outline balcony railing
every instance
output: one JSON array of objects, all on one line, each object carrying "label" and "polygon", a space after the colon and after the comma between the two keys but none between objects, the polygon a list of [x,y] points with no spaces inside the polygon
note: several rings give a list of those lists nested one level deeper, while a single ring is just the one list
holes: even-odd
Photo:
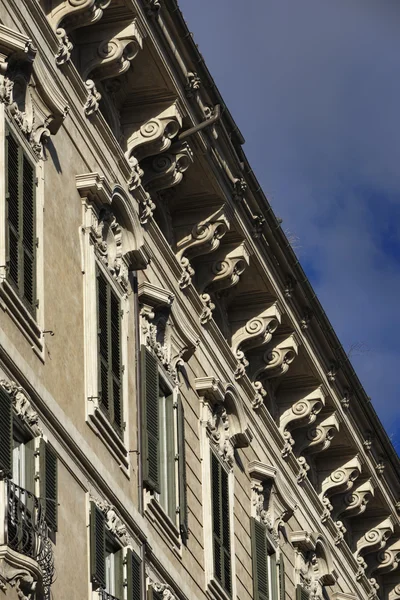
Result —
[{"label": "balcony railing", "polygon": [[106,591],[107,590],[99,590],[99,596],[100,600],[120,600],[118,597],[114,596]]},{"label": "balcony railing", "polygon": [[48,535],[48,530],[43,507],[39,498],[27,490],[17,485],[12,481],[4,479],[0,483],[0,546],[6,546],[17,552],[34,560],[38,565],[42,574],[42,583],[45,599],[50,598],[50,587],[53,580],[54,568],[52,545]]}]

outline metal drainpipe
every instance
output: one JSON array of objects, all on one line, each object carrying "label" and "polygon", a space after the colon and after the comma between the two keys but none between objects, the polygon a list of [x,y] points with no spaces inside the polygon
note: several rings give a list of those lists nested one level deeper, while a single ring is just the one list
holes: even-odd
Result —
[{"label": "metal drainpipe", "polygon": [[214,124],[220,119],[221,115],[221,110],[220,105],[216,105],[213,112],[214,112],[213,116],[197,125],[183,132],[178,136],[178,140],[181,141],[193,135],[199,131],[204,129]]},{"label": "metal drainpipe", "polygon": [[[137,446],[138,468],[138,511],[141,516],[144,512],[144,500],[143,477],[142,452],[143,439],[142,438],[142,404],[143,400],[142,395],[140,340],[139,298],[138,297],[138,282],[137,271],[133,271],[134,316],[135,336],[134,334],[135,344],[136,376],[137,421]],[[141,579],[142,583],[141,590],[141,600],[146,600],[146,572],[145,565],[146,545],[142,540],[140,547],[141,571]]]}]

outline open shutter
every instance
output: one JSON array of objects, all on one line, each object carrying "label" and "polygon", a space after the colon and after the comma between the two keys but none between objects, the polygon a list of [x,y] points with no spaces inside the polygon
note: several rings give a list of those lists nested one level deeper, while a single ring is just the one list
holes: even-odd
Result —
[{"label": "open shutter", "polygon": [[141,600],[141,562],[138,556],[132,550],[128,549],[127,556],[127,600]]},{"label": "open shutter", "polygon": [[122,401],[122,375],[121,352],[121,309],[119,299],[110,288],[110,315],[111,337],[111,369],[112,387],[111,391],[113,404],[113,421],[117,429],[122,431],[123,422]]},{"label": "open shutter", "polygon": [[296,600],[309,600],[309,592],[304,589],[301,585],[297,585],[296,592]]},{"label": "open shutter", "polygon": [[110,353],[108,329],[109,331],[109,303],[108,284],[103,274],[98,269],[97,274],[97,303],[98,325],[98,355],[99,389],[100,403],[105,410],[109,415],[110,405],[110,390],[109,371]]},{"label": "open shutter", "polygon": [[0,477],[12,478],[12,466],[13,462],[12,458],[13,446],[13,409],[11,396],[0,386]]},{"label": "open shutter", "polygon": [[91,562],[91,581],[97,586],[95,587],[105,588],[106,583],[105,578],[105,517],[103,513],[94,502],[90,502],[90,540]]},{"label": "open shutter", "polygon": [[253,568],[253,584],[254,600],[269,600],[268,566],[267,540],[266,538],[266,527],[257,520],[252,517],[251,522],[252,554]]},{"label": "open shutter", "polygon": [[115,597],[120,600],[124,600],[124,571],[123,573],[124,567],[124,549],[122,548],[114,552],[114,570],[115,578],[114,576],[115,582]]},{"label": "open shutter", "polygon": [[58,495],[57,490],[58,484],[57,454],[51,445],[40,438],[39,452],[40,472],[40,497],[45,510],[45,520],[53,532],[57,531],[58,502],[57,503]]},{"label": "open shutter", "polygon": [[279,595],[280,600],[285,600],[286,596],[285,587],[285,569],[284,558],[281,552],[280,556],[279,565],[279,586],[280,590]]},{"label": "open shutter", "polygon": [[20,149],[16,141],[9,131],[7,131],[6,140],[6,156],[7,164],[6,175],[7,179],[6,184],[7,216],[7,253],[8,277],[15,286],[19,289],[20,281],[20,222],[21,224],[20,180],[22,173]]},{"label": "open shutter", "polygon": [[159,390],[158,361],[145,346],[141,346],[141,353],[142,398],[144,415],[143,424],[143,452],[142,456],[143,464],[143,476],[145,484],[151,489],[160,494],[160,471],[159,467],[160,455],[159,442],[160,438],[159,429]]},{"label": "open shutter", "polygon": [[180,395],[178,395],[177,403],[178,417],[178,435],[179,477],[179,510],[180,530],[182,541],[185,545],[188,537],[188,518],[187,495],[186,466],[185,435],[185,421],[184,410],[182,400]]},{"label": "open shutter", "polygon": [[35,220],[35,177],[34,168],[28,159],[24,154],[23,159],[22,198],[22,245],[21,249],[22,257],[23,285],[23,298],[28,308],[33,311],[35,307],[36,293],[35,268],[36,241]]},{"label": "open shutter", "polygon": [[276,555],[276,554],[275,552],[269,555],[269,559],[270,563],[271,583],[271,600],[279,600],[278,579]]},{"label": "open shutter", "polygon": [[25,489],[29,492],[35,495],[35,458],[36,444],[38,440],[37,438],[33,438],[25,443]]}]

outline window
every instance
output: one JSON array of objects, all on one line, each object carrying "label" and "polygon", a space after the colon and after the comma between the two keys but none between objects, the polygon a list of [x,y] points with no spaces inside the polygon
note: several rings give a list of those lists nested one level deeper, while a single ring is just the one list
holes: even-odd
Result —
[{"label": "window", "polygon": [[34,315],[37,306],[36,295],[36,210],[35,194],[36,184],[36,179],[34,166],[13,134],[7,129],[6,138],[6,212],[7,216],[6,235],[6,255],[7,279],[13,287],[27,309]]},{"label": "window", "polygon": [[226,591],[230,594],[232,593],[231,558],[230,537],[230,521],[229,494],[228,473],[214,453],[215,452],[211,452],[211,476],[212,510],[213,544],[214,576]]},{"label": "window", "polygon": [[[99,592],[100,598],[104,600],[141,600],[141,561],[135,552],[130,548],[122,547],[113,534],[108,528],[105,513],[93,500],[90,504],[90,523],[91,581],[94,590]],[[123,589],[126,588],[126,597]]]},{"label": "window", "polygon": [[104,274],[97,268],[97,297],[98,303],[97,307],[98,321],[98,365],[100,406],[107,416],[110,422],[119,434],[122,434],[123,424],[122,399],[122,376],[121,353],[121,310],[120,301]]},{"label": "window", "polygon": [[174,524],[179,513],[179,527],[182,540],[186,540],[188,534],[186,488],[185,449],[184,412],[182,400],[179,395],[174,395],[161,374],[158,360],[150,350],[143,346],[141,350],[142,370],[142,395],[144,407],[143,432],[144,449],[142,459],[145,486],[154,493],[157,500]]},{"label": "window", "polygon": [[251,520],[252,536],[253,581],[254,600],[278,600],[278,585],[276,555],[275,551],[268,539],[266,526],[257,519],[253,518]]}]

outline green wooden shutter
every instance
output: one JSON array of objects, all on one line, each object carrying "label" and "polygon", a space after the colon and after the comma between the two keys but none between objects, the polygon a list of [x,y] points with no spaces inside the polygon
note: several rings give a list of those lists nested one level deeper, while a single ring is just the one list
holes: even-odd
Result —
[{"label": "green wooden shutter", "polygon": [[231,564],[230,541],[229,489],[228,486],[228,475],[218,459],[212,452],[211,455],[212,487],[213,538],[214,562],[214,572],[215,576],[227,592],[231,593],[232,586],[231,581]]},{"label": "green wooden shutter", "polygon": [[296,600],[309,600],[309,596],[310,596],[309,592],[304,589],[301,585],[297,585],[296,592]]},{"label": "green wooden shutter", "polygon": [[52,531],[57,531],[58,511],[58,479],[57,456],[53,447],[40,438],[39,452],[40,472],[40,494],[41,500],[45,509],[45,519]]},{"label": "green wooden shutter", "polygon": [[36,442],[37,438],[33,438],[25,443],[25,489],[29,492],[35,495],[35,458]]},{"label": "green wooden shutter", "polygon": [[172,394],[165,398],[165,423],[160,422],[160,429],[163,428],[166,436],[166,454],[164,458],[166,461],[166,469],[167,481],[168,495],[167,512],[169,516],[174,523],[176,522],[177,498],[176,493],[176,457],[175,434],[175,420],[173,400]]},{"label": "green wooden shutter", "polygon": [[111,356],[111,374],[112,387],[111,391],[113,403],[113,422],[118,429],[122,432],[123,422],[122,397],[122,374],[121,351],[121,311],[120,300],[110,288],[110,326]]},{"label": "green wooden shutter", "polygon": [[6,159],[7,163],[6,176],[7,224],[7,252],[8,278],[16,288],[19,295],[28,309],[33,313],[36,307],[36,231],[35,224],[36,220],[35,201],[36,180],[34,167],[9,130],[6,136]]},{"label": "green wooden shutter", "polygon": [[269,600],[268,564],[268,558],[266,532],[266,527],[257,520],[252,517],[251,522],[252,554],[253,570],[253,584],[254,600]]},{"label": "green wooden shutter", "polygon": [[104,276],[98,268],[97,275],[97,292],[98,336],[98,353],[99,359],[98,363],[99,377],[99,389],[100,403],[104,410],[109,414],[110,410],[110,391],[109,370],[110,356],[109,337],[108,332],[109,328],[109,324],[108,320],[109,316],[109,301],[108,284]]},{"label": "green wooden shutter", "polygon": [[280,600],[285,600],[286,596],[285,585],[285,569],[284,558],[281,552],[280,556],[279,565],[279,596]]},{"label": "green wooden shutter", "polygon": [[105,517],[102,511],[97,506],[94,502],[90,502],[90,536],[91,566],[91,581],[97,586],[95,587],[105,588],[106,583],[105,578],[105,559],[106,545],[105,541],[106,537],[105,530]]},{"label": "green wooden shutter", "polygon": [[11,396],[0,386],[0,477],[12,478],[12,462],[13,442],[13,408]]},{"label": "green wooden shutter", "polygon": [[141,600],[141,561],[137,555],[132,550],[128,549],[127,556],[127,600]]},{"label": "green wooden shutter", "polygon": [[141,367],[142,389],[143,415],[144,413],[143,426],[143,451],[142,455],[143,465],[143,478],[146,485],[153,490],[160,494],[160,451],[159,444],[160,440],[159,423],[159,388],[158,361],[146,347],[142,345],[141,350]]},{"label": "green wooden shutter", "polygon": [[274,552],[269,555],[270,568],[271,578],[271,600],[279,600],[278,579],[276,553]]},{"label": "green wooden shutter", "polygon": [[178,395],[177,403],[178,415],[178,435],[179,477],[179,510],[180,530],[182,541],[185,545],[188,537],[188,517],[187,494],[186,468],[185,433],[185,419],[183,403],[180,395]]}]

